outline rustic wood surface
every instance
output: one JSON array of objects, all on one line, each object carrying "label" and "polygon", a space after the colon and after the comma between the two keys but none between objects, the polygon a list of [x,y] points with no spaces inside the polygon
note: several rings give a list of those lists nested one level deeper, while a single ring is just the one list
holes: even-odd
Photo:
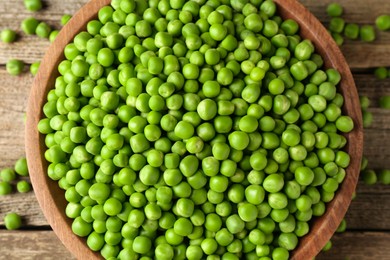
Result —
[{"label": "rustic wood surface", "polygon": [[[18,77],[10,77],[5,70],[5,63],[10,58],[16,58],[24,60],[28,64],[40,60],[49,45],[49,41],[32,36],[26,36],[21,33],[19,27],[21,20],[29,16],[33,16],[45,21],[60,30],[59,20],[64,13],[74,14],[88,0],[53,0],[43,1],[46,6],[42,12],[32,13],[25,11],[21,0],[16,1],[0,0],[0,30],[4,28],[12,28],[19,32],[18,42],[11,45],[0,44],[0,168],[12,166],[17,159],[24,154],[24,117],[28,95],[33,78],[28,72],[28,67],[25,68],[25,73]],[[390,222],[386,220],[390,217],[390,186],[379,185],[369,186],[359,183],[357,192],[358,196],[352,203],[347,215],[348,229],[345,234],[336,234],[333,240],[334,248],[329,252],[323,253],[316,259],[390,259]],[[390,131],[390,111],[378,108],[378,98],[383,95],[390,95],[390,80],[377,80],[372,74],[374,68],[378,66],[385,66],[390,67],[390,32],[378,32],[377,39],[374,43],[367,44],[360,41],[346,41],[342,49],[351,68],[360,94],[369,96],[373,102],[370,110],[374,115],[374,121],[371,127],[365,130],[365,145],[364,152],[368,159],[371,168],[390,168]],[[72,255],[64,247],[51,230],[43,216],[33,193],[16,194],[0,197],[0,259],[73,259]],[[371,25],[379,14],[390,13],[390,1],[384,0],[372,0],[368,2],[363,0],[338,0],[345,8],[345,21]],[[23,217],[24,225],[21,231],[6,231],[3,227],[2,217],[9,211],[19,212]],[[308,0],[299,0],[306,6],[326,25],[330,20],[325,13],[326,6],[331,0],[312,1]]]}]

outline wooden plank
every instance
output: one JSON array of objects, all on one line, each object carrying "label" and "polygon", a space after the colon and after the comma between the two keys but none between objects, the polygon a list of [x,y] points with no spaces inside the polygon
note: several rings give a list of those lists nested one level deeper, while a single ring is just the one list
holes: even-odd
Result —
[{"label": "wooden plank", "polygon": [[10,167],[14,165],[15,161],[25,154],[24,147],[24,117],[27,100],[32,80],[32,76],[28,73],[24,73],[22,76],[16,77],[12,77],[5,71],[4,67],[0,67],[0,116],[1,120],[0,127],[0,150],[1,156],[0,165],[0,169],[6,167]]},{"label": "wooden plank", "polygon": [[47,260],[52,259],[71,260],[75,259],[72,255],[62,244],[56,236],[53,231],[38,231],[34,230],[26,231],[12,231],[0,230],[0,258],[13,260],[14,259],[45,259]]},{"label": "wooden plank", "polygon": [[22,217],[23,223],[23,227],[48,227],[48,224],[33,192],[22,194],[17,192],[4,196],[0,196],[0,225],[4,225],[3,219],[6,214],[12,212],[18,213]]},{"label": "wooden plank", "polygon": [[349,229],[354,230],[390,230],[390,222],[385,220],[390,216],[390,194],[388,193],[358,193],[356,198],[352,202],[350,207],[346,215],[347,224]]},{"label": "wooden plank", "polygon": [[386,185],[378,183],[374,185],[367,185],[361,181],[360,180],[357,186],[357,190],[356,191],[358,196],[363,194],[367,194],[371,195],[380,193],[382,194],[386,194],[390,193],[390,185]]},{"label": "wooden plank", "polygon": [[[367,158],[369,162],[370,167],[376,169],[390,169],[390,160],[389,162],[390,150],[388,148],[390,144],[390,134],[388,130],[384,129],[380,130],[376,129],[370,129],[364,129],[364,144],[365,142],[364,150],[364,154]],[[379,120],[383,118],[385,121],[384,117],[380,117],[376,113],[374,115],[375,120]]]},{"label": "wooden plank", "polygon": [[390,237],[390,233],[386,232],[347,232],[342,234],[337,234],[332,238],[333,246],[331,250],[327,252],[322,252],[318,257],[317,255],[316,260],[345,260],[347,259],[358,260],[362,259],[367,260],[389,259]]},{"label": "wooden plank", "polygon": [[27,64],[31,64],[41,60],[46,50],[50,44],[49,40],[43,39],[39,39],[35,36],[19,36],[19,40],[12,44],[8,44],[0,43],[0,64],[3,65],[10,59],[19,59],[23,61]]},{"label": "wooden plank", "polygon": [[[374,74],[373,70],[372,73],[354,73],[354,79],[360,95],[368,96],[371,101],[370,108],[375,108],[373,109],[379,108],[379,97],[386,95],[390,95],[390,79],[377,79]],[[374,113],[380,113],[382,117],[388,117],[390,114],[387,114],[390,110],[373,110]],[[383,127],[383,123],[377,124],[372,126],[372,128],[378,128]],[[388,121],[386,125],[390,125]]]},{"label": "wooden plank", "polygon": [[364,130],[364,153],[369,161],[369,167],[377,169],[385,169],[390,168],[390,160],[388,160],[390,153],[389,144],[390,146],[390,120],[389,122],[390,114],[390,110],[383,109],[379,108],[379,97],[386,95],[390,95],[390,79],[380,80],[375,78],[372,72],[371,74],[354,74],[354,78],[360,95],[369,97],[371,104],[369,111],[373,113],[373,121],[372,125]]},{"label": "wooden plank", "polygon": [[360,44],[354,43],[346,43],[341,49],[348,63],[351,68],[374,68],[383,66],[388,67],[390,66],[390,60],[386,57],[390,57],[390,45],[386,44],[378,44],[358,43]]}]

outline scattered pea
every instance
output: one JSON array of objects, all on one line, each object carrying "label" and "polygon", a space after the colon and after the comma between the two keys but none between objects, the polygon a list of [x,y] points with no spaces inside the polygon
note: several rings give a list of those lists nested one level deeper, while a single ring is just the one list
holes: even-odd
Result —
[{"label": "scattered pea", "polygon": [[375,69],[374,74],[375,75],[377,79],[385,79],[389,77],[387,68],[383,67],[379,67]]},{"label": "scattered pea", "polygon": [[27,161],[25,157],[22,157],[16,161],[14,169],[15,169],[15,172],[21,176],[28,176],[28,170]]},{"label": "scattered pea", "polygon": [[26,9],[29,11],[34,12],[38,11],[42,9],[42,4],[41,0],[24,0],[24,4]]},{"label": "scattered pea", "polygon": [[363,181],[366,185],[373,185],[377,183],[377,176],[375,171],[373,170],[366,170],[361,173],[361,174]]},{"label": "scattered pea", "polygon": [[330,241],[328,241],[323,248],[322,251],[327,252],[325,251],[329,251],[332,247],[332,242]]},{"label": "scattered pea", "polygon": [[37,26],[35,30],[35,34],[39,37],[44,38],[49,38],[50,34],[52,30],[50,26],[46,23],[44,22],[40,22]]},{"label": "scattered pea", "polygon": [[62,26],[66,25],[68,23],[72,16],[68,14],[65,14],[61,17],[61,21],[60,22]]},{"label": "scattered pea", "polygon": [[375,23],[377,28],[382,31],[386,31],[390,29],[390,15],[386,14],[382,15],[381,15],[376,18]]},{"label": "scattered pea", "polygon": [[15,59],[10,59],[6,64],[6,69],[9,74],[13,76],[17,76],[21,74],[23,72],[24,68],[25,65],[23,61]]},{"label": "scattered pea", "polygon": [[6,168],[2,170],[1,169],[0,174],[1,180],[5,182],[10,182],[16,179],[16,175],[14,170],[10,168]]},{"label": "scattered pea", "polygon": [[29,17],[25,19],[21,22],[21,27],[22,31],[28,35],[30,35],[35,34],[37,26],[38,28],[39,22],[39,21],[33,17]]},{"label": "scattered pea", "polygon": [[39,60],[38,62],[35,62],[30,65],[30,73],[34,76],[37,74],[40,64]]},{"label": "scattered pea", "polygon": [[377,177],[378,177],[378,181],[385,185],[389,185],[390,183],[390,170],[384,169],[386,170],[380,170]]},{"label": "scattered pea", "polygon": [[342,15],[343,14],[343,10],[342,6],[338,3],[330,3],[327,7],[327,9],[326,10],[328,15],[332,17],[338,17]]},{"label": "scattered pea", "polygon": [[345,25],[345,20],[339,17],[335,17],[331,19],[329,25],[329,29],[331,32],[338,33],[342,33],[344,29]]},{"label": "scattered pea", "polygon": [[1,31],[1,33],[0,37],[2,42],[7,43],[11,43],[15,41],[16,37],[16,32],[13,30],[9,29],[5,29]]},{"label": "scattered pea", "polygon": [[59,32],[58,30],[54,30],[50,32],[49,39],[50,42],[54,42],[54,41],[59,33]]},{"label": "scattered pea", "polygon": [[375,40],[376,36],[375,30],[373,26],[369,25],[364,25],[360,27],[360,32],[359,32],[361,40],[367,42],[371,42]]},{"label": "scattered pea", "polygon": [[12,191],[12,187],[10,183],[9,182],[1,181],[0,182],[0,196],[7,195],[11,193]]},{"label": "scattered pea", "polygon": [[20,228],[22,224],[22,221],[20,216],[16,213],[7,213],[4,218],[4,222],[6,229],[11,230],[15,230]]},{"label": "scattered pea", "polygon": [[31,184],[24,180],[22,180],[18,182],[16,186],[17,187],[17,191],[21,193],[25,193],[30,191],[31,189]]},{"label": "scattered pea", "polygon": [[382,96],[381,96],[379,100],[379,107],[382,108],[386,109],[390,109],[390,96],[386,95]]},{"label": "scattered pea", "polygon": [[360,29],[359,30],[359,25],[358,25],[354,23],[348,23],[345,25],[344,32],[344,36],[349,39],[354,40],[355,40],[359,37],[359,33]]}]

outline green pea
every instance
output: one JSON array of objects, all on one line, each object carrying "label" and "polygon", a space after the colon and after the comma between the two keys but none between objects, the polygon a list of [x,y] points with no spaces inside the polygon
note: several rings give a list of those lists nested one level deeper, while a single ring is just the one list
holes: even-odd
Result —
[{"label": "green pea", "polygon": [[6,69],[9,74],[13,76],[17,76],[19,75],[23,72],[25,64],[23,63],[25,62],[15,59],[10,59],[6,64]]},{"label": "green pea", "polygon": [[345,133],[352,131],[354,127],[354,123],[352,119],[348,116],[340,116],[336,121],[336,125],[337,129]]},{"label": "green pea", "polygon": [[345,25],[344,31],[344,35],[349,39],[355,40],[356,39],[359,37],[359,25],[353,23],[349,23]]},{"label": "green pea", "polygon": [[10,213],[9,213],[4,216],[4,224],[6,228],[6,229],[11,230],[15,230],[20,228],[22,224],[22,220],[20,216],[16,213],[12,213],[14,212]]},{"label": "green pea", "polygon": [[1,196],[10,194],[12,191],[12,187],[10,183],[9,182],[1,181],[0,184],[0,194]]},{"label": "green pea", "polygon": [[382,31],[386,31],[390,29],[390,15],[384,14],[385,15],[381,15],[376,18],[375,23],[377,28]]},{"label": "green pea", "polygon": [[342,15],[343,14],[343,10],[342,6],[338,3],[331,3],[328,5],[326,10],[328,15],[334,17],[338,17]]},{"label": "green pea", "polygon": [[207,121],[212,119],[216,116],[217,112],[217,105],[214,100],[209,99],[205,99],[201,101],[200,102],[197,107],[197,111],[199,115],[202,119]]},{"label": "green pea", "polygon": [[297,182],[301,185],[305,185],[306,186],[312,183],[314,179],[314,173],[311,169],[307,167],[301,166],[302,167],[298,167],[295,171],[295,178]]},{"label": "green pea", "polygon": [[17,186],[17,191],[21,193],[26,193],[30,191],[31,190],[31,186],[30,183],[24,180],[22,180],[18,182],[16,188]]},{"label": "green pea", "polygon": [[375,40],[376,36],[375,30],[373,26],[369,25],[364,25],[360,27],[360,32],[359,32],[361,40],[365,41],[366,42],[371,42]]},{"label": "green pea", "polygon": [[390,108],[390,96],[384,95],[386,96],[381,96],[379,100],[379,105],[381,108],[388,109]]},{"label": "green pea", "polygon": [[26,9],[29,11],[34,12],[38,11],[42,9],[42,4],[41,0],[24,0],[24,4]]},{"label": "green pea", "polygon": [[45,38],[49,38],[50,34],[52,30],[52,29],[48,24],[44,22],[40,22],[37,26],[35,30],[35,32],[38,37]]},{"label": "green pea", "polygon": [[22,31],[28,35],[36,34],[35,33],[36,29],[39,23],[39,21],[33,17],[29,17],[25,19],[21,22],[21,27]]},{"label": "green pea", "polygon": [[28,170],[27,161],[25,157],[21,157],[23,158],[18,159],[15,164],[14,169],[17,174],[21,176],[28,176],[29,172]]},{"label": "green pea", "polygon": [[1,33],[0,37],[2,42],[7,43],[11,43],[15,41],[16,37],[16,32],[10,29],[5,29],[1,31]]}]

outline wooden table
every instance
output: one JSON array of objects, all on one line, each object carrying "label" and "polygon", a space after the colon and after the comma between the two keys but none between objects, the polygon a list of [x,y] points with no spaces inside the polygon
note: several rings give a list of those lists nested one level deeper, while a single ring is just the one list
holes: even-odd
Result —
[{"label": "wooden table", "polygon": [[[21,1],[0,0],[0,30],[7,27],[18,30],[18,41],[12,45],[0,44],[0,169],[12,166],[19,157],[24,155],[24,125],[23,121],[28,95],[33,78],[26,67],[25,73],[18,77],[13,77],[7,74],[4,66],[9,58],[18,58],[30,64],[41,59],[49,44],[47,40],[32,36],[25,36],[19,29],[21,20],[32,15],[41,20],[47,21],[53,27],[60,28],[60,17],[66,13],[72,14],[88,0],[55,0],[45,1],[45,10],[32,14],[25,10]],[[353,202],[347,216],[348,229],[346,233],[336,235],[333,240],[334,246],[330,252],[322,253],[318,259],[390,259],[390,220],[390,186],[378,185],[369,187],[360,182],[357,191],[358,196]],[[346,41],[342,49],[352,69],[360,94],[368,96],[372,101],[372,106],[369,110],[374,114],[374,121],[371,127],[365,130],[365,145],[364,152],[369,160],[369,167],[377,169],[390,168],[390,111],[378,108],[378,98],[383,95],[390,95],[390,79],[384,80],[377,80],[373,75],[373,68],[380,66],[390,67],[390,32],[380,32],[375,43],[364,43],[360,41]],[[56,237],[47,223],[39,207],[33,192],[25,194],[14,194],[0,197],[0,259],[73,259],[72,255],[65,248]],[[377,16],[384,13],[390,13],[390,1],[384,0],[338,0],[345,8],[344,18],[349,22],[355,22],[361,24],[372,24]],[[9,211],[18,212],[23,218],[24,226],[18,231],[6,231],[3,226],[3,216]],[[326,6],[331,0],[314,1],[308,0],[301,0],[325,25],[330,21],[325,12]]]}]

